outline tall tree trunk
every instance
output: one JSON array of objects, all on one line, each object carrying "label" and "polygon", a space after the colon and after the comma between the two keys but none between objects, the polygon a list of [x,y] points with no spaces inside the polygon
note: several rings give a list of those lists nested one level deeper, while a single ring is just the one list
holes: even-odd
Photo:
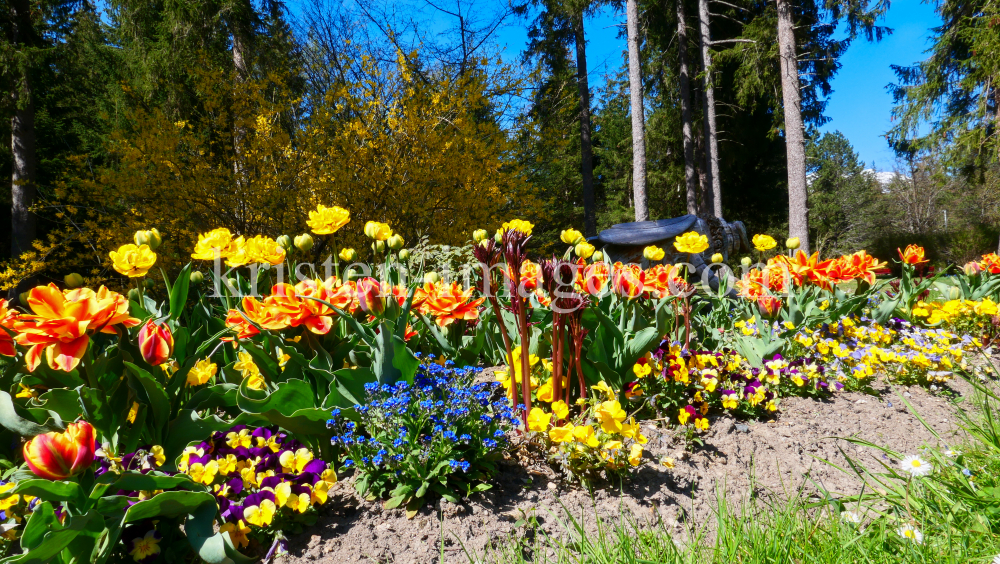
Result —
[{"label": "tall tree trunk", "polygon": [[[240,112],[233,114],[234,122],[233,138],[234,150],[234,158],[233,167],[237,189],[245,188],[246,182],[246,175],[243,160],[243,147],[246,136],[246,129],[241,121],[245,117]],[[247,40],[238,23],[232,33],[232,53],[237,89],[247,79],[248,71],[246,62],[247,48]]]},{"label": "tall tree trunk", "polygon": [[705,103],[704,122],[707,164],[708,168],[707,172],[711,187],[711,209],[713,216],[722,217],[721,189],[719,172],[717,138],[716,118],[714,92],[711,75],[711,56],[710,49],[711,41],[710,36],[708,0],[699,0],[700,43],[704,73],[704,93]]},{"label": "tall tree trunk", "polygon": [[677,36],[678,40],[679,78],[683,146],[685,167],[686,199],[687,213],[694,215],[698,213],[697,201],[696,168],[694,157],[694,147],[692,135],[692,116],[690,94],[690,81],[687,63],[687,30],[684,6],[684,0],[676,0],[676,8],[678,24]]},{"label": "tall tree trunk", "polygon": [[808,254],[810,248],[809,241],[804,127],[801,114],[800,84],[798,74],[793,12],[791,0],[776,0],[778,20],[777,29],[780,57],[780,65],[784,115],[789,201],[789,237],[799,237],[801,249]]},{"label": "tall tree trunk", "polygon": [[574,28],[580,101],[581,162],[581,167],[583,190],[583,200],[585,216],[584,226],[586,236],[593,236],[597,234],[596,225],[595,195],[593,181],[593,171],[591,133],[590,99],[585,46],[585,40],[582,11],[575,19]]},{"label": "tall tree trunk", "polygon": [[16,108],[11,121],[11,150],[13,158],[11,191],[12,199],[12,234],[11,257],[14,258],[31,249],[36,235],[36,224],[34,215],[30,210],[35,198],[35,172],[36,168],[34,110],[28,79],[24,77],[23,87],[15,91],[13,97]]},{"label": "tall tree trunk", "polygon": [[[32,248],[32,243],[36,236],[36,224],[35,217],[30,210],[35,198],[36,162],[35,143],[34,107],[32,98],[30,78],[26,69],[21,83],[14,86],[11,96],[14,107],[14,113],[11,120],[12,181],[11,186],[12,205],[11,212],[11,257],[15,258]],[[26,0],[14,0],[10,5],[12,12],[11,24],[7,31],[8,38],[14,49],[20,50],[25,47],[37,44],[37,37],[31,22],[30,5]]]},{"label": "tall tree trunk", "polygon": [[635,217],[635,221],[645,221],[649,219],[647,196],[643,90],[639,49],[640,45],[637,0],[627,0],[627,21],[629,76],[633,157],[633,188]]}]

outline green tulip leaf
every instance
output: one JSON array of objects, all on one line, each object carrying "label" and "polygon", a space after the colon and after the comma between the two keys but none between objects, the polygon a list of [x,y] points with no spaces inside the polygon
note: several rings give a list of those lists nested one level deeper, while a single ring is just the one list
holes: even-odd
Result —
[{"label": "green tulip leaf", "polygon": [[165,429],[168,423],[170,411],[170,402],[162,386],[150,373],[127,361],[124,366],[130,371],[129,384],[141,402],[146,404],[153,413],[153,423],[157,429]]}]

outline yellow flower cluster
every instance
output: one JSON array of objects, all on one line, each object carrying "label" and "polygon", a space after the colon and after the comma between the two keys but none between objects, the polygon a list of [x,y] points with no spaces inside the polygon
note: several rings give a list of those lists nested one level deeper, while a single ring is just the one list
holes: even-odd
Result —
[{"label": "yellow flower cluster", "polygon": [[814,360],[824,365],[828,375],[832,372],[839,382],[846,384],[869,381],[879,375],[900,383],[931,383],[948,381],[955,369],[965,367],[964,352],[980,346],[979,341],[967,335],[963,337],[942,329],[926,329],[898,320],[885,327],[869,320],[844,318],[840,322],[822,326],[814,330],[801,330],[793,337],[800,350],[792,350],[797,356]]},{"label": "yellow flower cluster", "polygon": [[944,302],[929,302],[919,301],[911,311],[911,316],[933,326],[941,324],[953,325],[965,321],[971,321],[981,327],[993,317],[998,315],[998,305],[987,297],[980,301],[960,300],[951,300]]},{"label": "yellow flower cluster", "polygon": [[644,448],[647,441],[634,417],[630,417],[617,399],[615,392],[603,381],[592,387],[589,398],[577,400],[578,413],[571,417],[570,408],[563,400],[551,401],[548,411],[540,407],[533,407],[528,417],[529,431],[544,433],[554,459],[571,474],[584,478],[596,472],[614,473],[642,464]]},{"label": "yellow flower cluster", "polygon": [[247,239],[242,236],[234,238],[228,228],[218,228],[207,233],[199,234],[198,241],[192,254],[192,258],[200,260],[213,260],[217,257],[223,258],[228,266],[236,267],[254,263],[277,265],[282,263],[285,259],[286,250],[273,239],[260,235]]}]

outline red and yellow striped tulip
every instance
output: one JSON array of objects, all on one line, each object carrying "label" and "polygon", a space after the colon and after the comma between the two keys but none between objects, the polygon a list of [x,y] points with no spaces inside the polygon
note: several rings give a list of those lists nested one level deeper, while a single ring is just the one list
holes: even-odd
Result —
[{"label": "red and yellow striped tulip", "polygon": [[81,472],[90,466],[94,461],[96,446],[93,426],[84,421],[76,423],[70,423],[65,432],[49,432],[31,439],[23,446],[23,455],[31,471],[41,478],[51,480],[62,480]]},{"label": "red and yellow striped tulip", "polygon": [[144,326],[140,329],[138,337],[140,351],[143,357],[150,365],[157,366],[169,359],[172,354],[174,343],[171,331],[166,325],[158,325],[152,320],[148,320]]}]

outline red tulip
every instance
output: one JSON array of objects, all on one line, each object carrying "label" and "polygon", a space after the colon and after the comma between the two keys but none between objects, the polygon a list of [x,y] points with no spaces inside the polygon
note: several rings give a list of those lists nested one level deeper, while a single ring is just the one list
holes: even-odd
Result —
[{"label": "red tulip", "polygon": [[140,351],[143,357],[150,365],[157,366],[169,359],[172,354],[174,343],[172,335],[169,329],[166,325],[158,325],[149,319],[139,332],[139,343]]},{"label": "red tulip", "polygon": [[762,314],[766,317],[772,317],[776,315],[782,306],[782,302],[780,298],[769,295],[762,295],[757,300],[758,305]]},{"label": "red tulip", "polygon": [[31,471],[41,478],[51,480],[61,480],[74,475],[88,468],[94,461],[96,446],[93,427],[85,421],[69,424],[65,432],[51,432],[31,438],[23,447],[23,455]]},{"label": "red tulip", "polygon": [[385,300],[381,293],[381,286],[378,281],[371,277],[367,277],[357,282],[356,287],[356,293],[359,305],[363,312],[373,315],[381,314],[385,309]]}]

